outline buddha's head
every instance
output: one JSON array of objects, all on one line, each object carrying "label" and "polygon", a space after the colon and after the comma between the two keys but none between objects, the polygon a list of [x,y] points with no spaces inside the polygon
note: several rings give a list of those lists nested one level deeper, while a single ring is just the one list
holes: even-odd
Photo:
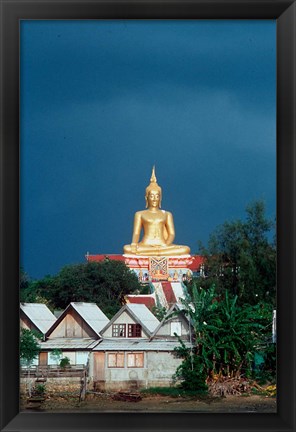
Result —
[{"label": "buddha's head", "polygon": [[162,192],[162,191],[161,187],[157,184],[157,180],[155,174],[155,167],[153,167],[149,186],[146,189],[145,199],[146,201],[146,208],[150,206],[154,207],[158,207],[161,208]]}]

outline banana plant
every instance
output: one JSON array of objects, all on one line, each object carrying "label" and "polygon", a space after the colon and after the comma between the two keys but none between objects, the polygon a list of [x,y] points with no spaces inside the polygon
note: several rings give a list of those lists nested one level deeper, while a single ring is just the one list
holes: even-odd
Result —
[{"label": "banana plant", "polygon": [[189,351],[180,340],[182,346],[175,349],[176,355],[184,360],[177,372],[177,376],[185,381],[191,376],[191,381],[197,377],[203,377],[215,372],[222,372],[226,374],[240,374],[243,369],[246,374],[250,373],[255,352],[262,341],[262,334],[264,327],[262,320],[262,314],[258,307],[249,305],[239,306],[237,302],[238,296],[231,297],[226,289],[223,297],[217,294],[214,285],[207,289],[198,288],[195,284],[192,289],[192,296],[182,300],[183,307],[182,312],[186,314],[193,329],[192,347]]}]

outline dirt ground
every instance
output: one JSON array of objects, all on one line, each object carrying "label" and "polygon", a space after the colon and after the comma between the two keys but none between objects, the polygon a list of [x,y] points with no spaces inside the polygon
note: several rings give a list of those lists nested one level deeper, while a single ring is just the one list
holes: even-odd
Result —
[{"label": "dirt ground", "polygon": [[[276,397],[268,397],[261,395],[249,395],[218,397],[212,398],[208,397],[202,398],[176,398],[164,396],[143,396],[142,400],[138,402],[133,402],[117,401],[112,399],[111,395],[105,394],[98,395],[88,394],[85,401],[79,402],[78,398],[69,396],[49,397],[44,401],[38,409],[38,411],[55,412],[80,412],[84,411],[91,412],[167,412],[218,412],[228,413],[232,412],[265,413],[276,413]],[[21,404],[22,410],[32,411],[26,407],[24,399]]]}]

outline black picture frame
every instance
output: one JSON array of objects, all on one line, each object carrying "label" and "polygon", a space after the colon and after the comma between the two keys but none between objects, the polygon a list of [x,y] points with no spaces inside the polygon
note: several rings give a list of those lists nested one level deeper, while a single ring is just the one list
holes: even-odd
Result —
[{"label": "black picture frame", "polygon": [[[1,287],[0,296],[1,320],[0,324],[1,334],[1,431],[53,430],[148,431],[230,430],[275,431],[296,431],[295,412],[296,401],[295,396],[295,346],[296,340],[295,311],[295,230],[296,192],[295,188],[296,100],[296,0],[169,0],[165,1],[141,0],[136,1],[118,0],[102,1],[98,0],[86,1],[81,0],[55,1],[0,0],[1,8],[1,57],[2,63],[1,86],[1,214]],[[19,21],[25,19],[108,19],[277,19],[277,244],[278,256],[277,260],[278,372],[278,403],[277,414],[251,414],[143,413],[51,413],[45,412],[33,413],[19,412],[19,364],[18,347],[19,323],[19,222]]]}]

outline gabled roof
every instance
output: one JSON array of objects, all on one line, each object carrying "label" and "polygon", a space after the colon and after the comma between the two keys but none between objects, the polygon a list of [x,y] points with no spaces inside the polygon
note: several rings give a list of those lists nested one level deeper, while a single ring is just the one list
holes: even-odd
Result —
[{"label": "gabled roof", "polygon": [[71,302],[64,311],[59,317],[51,328],[47,331],[46,336],[48,336],[58,325],[64,318],[69,311],[71,309],[75,310],[78,314],[88,325],[99,337],[100,335],[100,331],[108,324],[109,320],[99,307],[94,303],[75,302]]},{"label": "gabled roof", "polygon": [[144,331],[150,336],[158,325],[159,325],[159,321],[152,313],[144,304],[129,304],[124,305],[104,328],[101,332],[102,335],[108,327],[109,328],[118,318],[123,312],[127,312],[134,320],[136,323],[141,324]]},{"label": "gabled roof", "polygon": [[50,327],[56,322],[56,318],[52,312],[48,308],[45,304],[37,303],[21,303],[20,308],[23,312],[30,320],[37,329],[44,335]]},{"label": "gabled roof", "polygon": [[47,341],[39,343],[40,347],[42,350],[65,349],[81,349],[90,350],[96,346],[99,342],[98,340],[91,338],[55,338],[53,339],[48,339]]},{"label": "gabled roof", "polygon": [[159,322],[159,321],[153,314],[145,305],[141,304],[128,304],[126,305],[129,310],[135,317],[139,319],[144,326],[147,327],[150,333],[154,331],[154,329],[158,326]]},{"label": "gabled roof", "polygon": [[184,312],[183,314],[182,311],[184,309],[183,305],[179,303],[176,303],[171,306],[171,307],[167,312],[164,318],[163,319],[154,331],[152,335],[151,336],[150,340],[152,340],[164,323],[175,316],[182,314],[182,316],[188,323],[189,325],[189,321]]}]

